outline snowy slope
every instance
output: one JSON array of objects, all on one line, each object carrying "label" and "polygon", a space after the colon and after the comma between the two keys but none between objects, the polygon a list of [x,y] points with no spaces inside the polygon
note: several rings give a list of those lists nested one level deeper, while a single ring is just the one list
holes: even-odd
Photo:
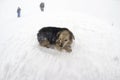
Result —
[{"label": "snowy slope", "polygon": [[[63,0],[56,2],[58,7],[60,11],[58,12],[56,7],[55,11],[53,11],[53,5],[51,6],[55,0],[51,0],[53,1],[51,2],[47,0],[43,0],[48,3],[50,3],[45,7],[49,7],[44,13],[40,12],[39,7],[39,0],[37,1],[29,0],[23,1],[19,1],[13,0],[13,2],[9,0],[4,1],[2,0],[0,4],[0,9],[1,13],[0,14],[0,47],[0,80],[120,80],[120,27],[111,24],[112,20],[106,22],[106,18],[108,18],[98,14],[94,15],[96,16],[91,15],[92,11],[89,15],[88,13],[90,12],[85,13],[80,10],[82,12],[78,12],[79,10],[74,12],[70,11],[69,10],[68,5],[63,4],[65,5],[59,7],[58,3],[60,2],[61,4],[65,0]],[[75,36],[75,40],[72,46],[73,50],[70,54],[66,52],[60,52],[56,50],[52,49],[47,49],[39,46],[38,41],[37,43],[36,35],[39,29],[43,27],[44,26],[55,26],[66,27],[70,29],[74,34]],[[18,19],[16,16],[16,10],[17,6],[21,6],[23,12],[22,13],[22,17]],[[114,15],[115,21],[119,19],[120,15],[116,19],[116,15],[115,16]],[[71,1],[69,5],[70,7],[73,1],[71,0]],[[102,9],[101,7],[101,12],[103,8],[103,12],[104,11],[103,7]],[[112,1],[109,2],[112,4]],[[65,1],[67,4],[67,0]],[[68,10],[68,11],[64,11],[64,10]],[[118,22],[114,22],[119,24]],[[109,14],[109,9],[108,12]]]}]

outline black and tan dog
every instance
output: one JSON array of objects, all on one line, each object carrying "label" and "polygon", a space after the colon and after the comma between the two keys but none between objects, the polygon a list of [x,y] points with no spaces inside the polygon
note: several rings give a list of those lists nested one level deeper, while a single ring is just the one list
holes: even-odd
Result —
[{"label": "black and tan dog", "polygon": [[37,35],[38,43],[39,41],[40,45],[48,48],[52,46],[50,45],[54,45],[58,50],[62,51],[63,49],[67,51],[67,52],[71,52],[72,51],[71,46],[71,45],[73,41],[74,38],[75,40],[73,33],[69,30],[66,28],[51,27],[42,27],[44,28],[40,29]]}]

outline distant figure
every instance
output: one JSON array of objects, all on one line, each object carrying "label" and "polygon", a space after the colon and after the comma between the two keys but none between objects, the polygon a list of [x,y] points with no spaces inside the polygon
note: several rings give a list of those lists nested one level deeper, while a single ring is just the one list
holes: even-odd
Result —
[{"label": "distant figure", "polygon": [[20,16],[21,12],[21,8],[19,6],[17,9],[17,17],[19,18],[21,15]]},{"label": "distant figure", "polygon": [[45,11],[44,10],[45,5],[43,1],[42,3],[41,1],[40,6],[41,11]]}]

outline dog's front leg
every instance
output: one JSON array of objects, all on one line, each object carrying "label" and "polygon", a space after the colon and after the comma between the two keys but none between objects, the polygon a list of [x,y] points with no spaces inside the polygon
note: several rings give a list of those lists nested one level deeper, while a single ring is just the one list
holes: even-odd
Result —
[{"label": "dog's front leg", "polygon": [[72,52],[71,46],[65,46],[64,49],[68,52]]},{"label": "dog's front leg", "polygon": [[56,44],[55,46],[57,50],[62,51],[62,48],[58,45]]}]

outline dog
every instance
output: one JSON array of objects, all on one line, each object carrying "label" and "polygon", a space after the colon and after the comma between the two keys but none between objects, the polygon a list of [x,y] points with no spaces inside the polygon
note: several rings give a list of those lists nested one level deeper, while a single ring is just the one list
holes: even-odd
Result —
[{"label": "dog", "polygon": [[57,50],[61,51],[64,50],[66,50],[67,52],[71,52],[72,51],[71,47],[71,43],[72,44],[74,39],[75,39],[73,34],[69,29],[65,28],[54,27],[48,26],[49,27],[45,27],[41,28],[37,34],[37,39],[40,45],[47,48],[50,48],[52,44]]}]

